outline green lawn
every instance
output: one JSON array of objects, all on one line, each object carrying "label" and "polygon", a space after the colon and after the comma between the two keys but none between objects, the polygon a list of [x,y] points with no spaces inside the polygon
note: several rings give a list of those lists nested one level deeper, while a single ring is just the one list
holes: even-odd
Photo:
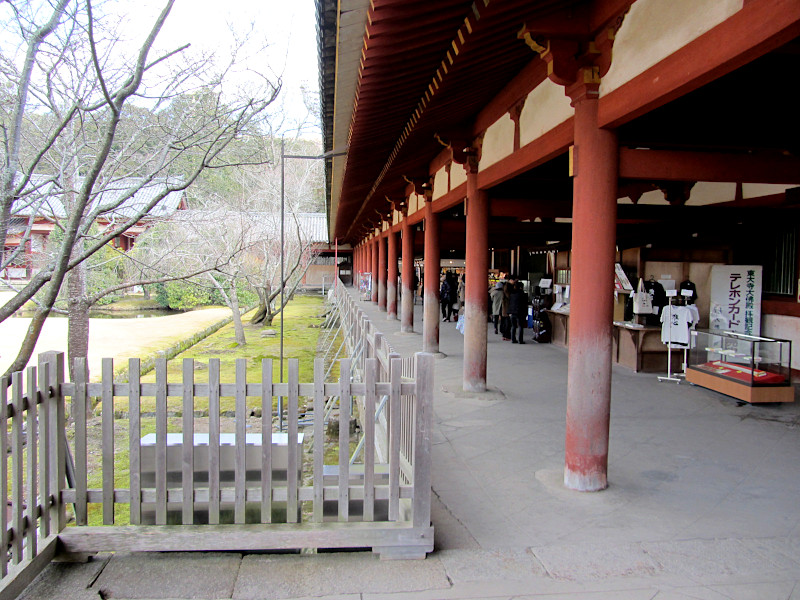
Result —
[{"label": "green lawn", "polygon": [[[273,381],[280,382],[280,323],[277,317],[272,327],[279,334],[272,337],[262,337],[263,327],[250,325],[245,317],[245,332],[247,343],[243,346],[237,345],[232,323],[174,358],[168,361],[168,381],[177,383],[183,380],[182,370],[183,358],[195,359],[195,383],[208,383],[208,361],[217,357],[220,361],[220,379],[222,383],[235,383],[235,360],[241,358],[247,360],[247,382],[261,382],[262,359],[273,359]],[[284,320],[284,382],[288,377],[288,359],[299,358],[299,378],[301,382],[313,382],[313,363],[323,320],[320,316],[324,309],[324,299],[318,295],[298,296],[287,305]],[[177,414],[182,410],[182,398],[171,396],[168,400],[168,410]],[[154,412],[155,400],[151,397],[141,397],[141,412]],[[221,412],[234,411],[234,398],[224,396],[221,401]],[[195,411],[208,411],[208,401],[204,398],[195,398]],[[260,408],[260,397],[247,397],[248,409]],[[127,412],[127,398],[117,398],[117,411]],[[155,382],[155,371],[142,376],[142,382]]]}]

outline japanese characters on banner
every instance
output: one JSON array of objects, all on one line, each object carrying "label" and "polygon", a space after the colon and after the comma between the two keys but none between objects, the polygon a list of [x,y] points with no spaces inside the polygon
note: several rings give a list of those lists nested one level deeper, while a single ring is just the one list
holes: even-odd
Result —
[{"label": "japanese characters on banner", "polygon": [[714,265],[711,274],[711,290],[709,320],[709,328],[713,330],[727,330],[756,336],[760,335],[761,311],[762,267],[755,265]]}]

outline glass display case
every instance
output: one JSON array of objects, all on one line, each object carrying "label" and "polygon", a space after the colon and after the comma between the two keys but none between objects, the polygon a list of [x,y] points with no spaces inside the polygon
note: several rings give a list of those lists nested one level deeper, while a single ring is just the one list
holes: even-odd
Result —
[{"label": "glass display case", "polygon": [[691,331],[691,342],[686,372],[687,381],[751,403],[762,402],[790,402],[794,400],[794,390],[791,385],[791,341],[739,334],[734,331]]}]

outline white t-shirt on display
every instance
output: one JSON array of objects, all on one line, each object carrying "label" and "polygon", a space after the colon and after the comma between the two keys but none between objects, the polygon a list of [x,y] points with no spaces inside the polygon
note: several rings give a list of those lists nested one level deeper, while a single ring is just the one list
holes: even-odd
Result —
[{"label": "white t-shirt on display", "polygon": [[696,322],[691,308],[695,308],[695,312],[697,307],[667,305],[663,308],[661,316],[662,328],[662,332],[661,337],[662,343],[676,345],[685,346],[689,346],[689,329],[691,324]]}]

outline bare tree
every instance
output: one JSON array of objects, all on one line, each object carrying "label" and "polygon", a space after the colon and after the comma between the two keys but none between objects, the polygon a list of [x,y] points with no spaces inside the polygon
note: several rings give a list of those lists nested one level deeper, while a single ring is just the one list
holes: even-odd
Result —
[{"label": "bare tree", "polygon": [[[61,213],[43,213],[61,230],[58,247],[49,249],[52,257],[0,310],[0,322],[38,294],[39,306],[10,371],[24,368],[68,272],[130,228],[172,192],[189,188],[204,170],[239,164],[262,164],[266,159],[259,144],[251,144],[252,154],[244,155],[242,141],[250,136],[262,137],[267,108],[280,91],[280,81],[262,77],[260,86],[250,83],[247,93],[234,93],[224,82],[237,60],[237,46],[221,65],[214,57],[192,55],[184,45],[153,56],[155,43],[175,1],[165,0],[163,9],[130,60],[113,21],[89,0],[53,0],[50,13],[41,25],[37,21],[41,14],[25,2],[0,4],[3,35],[13,37],[21,51],[0,58],[0,73],[5,87],[20,90],[2,113],[2,204],[0,214],[0,238],[5,246],[13,223],[24,223],[16,232],[17,250],[3,254],[0,270],[13,262],[30,237],[33,207],[41,209],[43,195],[60,194]],[[144,203],[130,204],[140,190],[159,178],[170,183]],[[92,229],[100,214],[118,210],[119,218],[100,231]],[[71,287],[79,297],[85,287],[78,272]],[[232,144],[239,146],[234,154],[229,151]]]},{"label": "bare tree", "polygon": [[[314,240],[302,225],[305,215],[292,212],[287,218],[286,235],[283,248],[284,269],[283,280],[281,280],[281,247],[278,233],[280,226],[277,222],[281,216],[273,213],[264,219],[273,222],[273,237],[262,239],[256,247],[257,251],[254,255],[256,260],[252,273],[248,278],[259,297],[259,305],[251,320],[253,324],[271,326],[274,318],[280,314],[299,286],[315,255],[313,244]],[[284,291],[282,302],[278,301],[282,290]]]}]

